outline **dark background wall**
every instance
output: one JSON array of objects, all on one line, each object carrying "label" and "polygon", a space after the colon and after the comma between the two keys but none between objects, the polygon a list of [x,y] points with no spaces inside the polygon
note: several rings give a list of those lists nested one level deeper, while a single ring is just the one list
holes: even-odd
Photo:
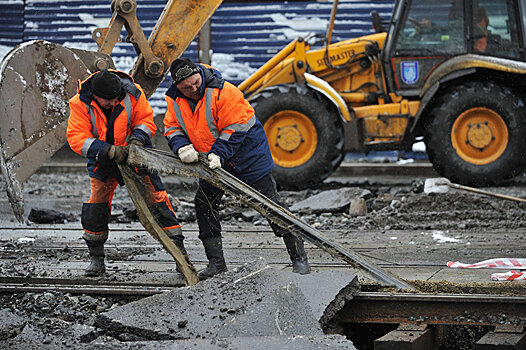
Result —
[{"label": "dark background wall", "polygon": [[[288,43],[297,37],[309,32],[322,33],[326,32],[332,6],[332,1],[319,2],[315,1],[225,1],[211,17],[211,46],[213,51],[212,62],[227,67],[226,78],[235,84],[240,83],[250,73],[262,65]],[[56,42],[65,46],[93,50],[98,49],[90,36],[94,28],[107,26],[111,17],[110,0],[90,0],[86,1],[62,0],[0,0],[0,45],[13,46],[25,41],[41,39]],[[390,17],[393,1],[380,0],[374,1],[340,1],[339,9],[332,41],[339,41],[372,33],[370,12],[374,9],[386,18]],[[138,15],[140,23],[148,37],[165,5],[166,1],[152,0],[138,0]],[[122,43],[115,48],[113,56],[118,69],[127,70],[133,65],[136,55],[131,44]],[[193,41],[184,55],[197,59],[197,42]]]}]

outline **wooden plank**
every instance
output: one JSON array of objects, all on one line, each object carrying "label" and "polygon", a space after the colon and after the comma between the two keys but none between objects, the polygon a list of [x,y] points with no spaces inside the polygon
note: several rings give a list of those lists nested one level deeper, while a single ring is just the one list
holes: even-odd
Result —
[{"label": "wooden plank", "polygon": [[139,182],[128,166],[119,165],[119,169],[124,179],[131,198],[135,205],[141,222],[147,231],[156,239],[161,242],[164,248],[172,255],[183,274],[187,285],[195,285],[198,281],[196,270],[190,261],[167,235],[158,223],[151,211],[147,200],[141,195],[145,191],[140,188]]}]

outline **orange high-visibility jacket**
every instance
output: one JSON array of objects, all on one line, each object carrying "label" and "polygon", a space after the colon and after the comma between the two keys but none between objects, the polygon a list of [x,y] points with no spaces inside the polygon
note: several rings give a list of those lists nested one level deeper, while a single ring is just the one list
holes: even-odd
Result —
[{"label": "orange high-visibility jacket", "polygon": [[202,64],[197,64],[202,73],[203,82],[201,88],[202,97],[197,103],[193,111],[186,96],[173,84],[166,93],[167,110],[164,121],[165,129],[165,136],[168,140],[170,148],[176,153],[180,147],[191,143],[198,152],[207,153],[211,152],[219,155],[223,164],[228,171],[232,170],[235,175],[248,183],[252,183],[258,180],[271,171],[274,165],[263,127],[256,117],[253,109],[240,90],[229,82],[222,80],[219,72],[212,67]]},{"label": "orange high-visibility jacket", "polygon": [[167,96],[165,98],[167,102],[167,111],[165,115],[165,125],[166,129],[165,136],[169,138],[171,135],[179,130],[185,133],[197,151],[202,152],[209,152],[217,138],[220,137],[227,139],[237,130],[242,130],[247,131],[253,125],[256,120],[252,106],[245,100],[243,95],[240,90],[228,82],[224,82],[222,89],[215,89],[211,87],[206,87],[205,92],[205,96],[197,104],[194,115],[186,98],[176,97],[175,102],[179,107],[183,123],[180,123],[177,119],[177,114],[174,108],[174,102],[171,97]]},{"label": "orange high-visibility jacket", "polygon": [[91,88],[93,78],[95,73],[82,82],[79,82],[78,93],[69,100],[70,110],[67,132],[67,139],[72,150],[88,159],[88,168],[90,175],[104,181],[109,174],[107,170],[100,172],[100,161],[104,160],[111,145],[126,145],[130,137],[137,138],[145,145],[151,144],[151,138],[157,129],[153,119],[153,112],[141,87],[133,82],[133,78],[124,72],[112,71],[120,77],[123,92],[119,98],[119,102],[113,107],[109,120],[94,99]]}]

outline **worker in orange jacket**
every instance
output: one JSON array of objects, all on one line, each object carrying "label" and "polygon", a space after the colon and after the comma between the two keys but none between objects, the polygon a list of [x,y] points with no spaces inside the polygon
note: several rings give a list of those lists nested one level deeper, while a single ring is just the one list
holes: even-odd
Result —
[{"label": "worker in orange jacket", "polygon": [[[126,164],[129,144],[152,148],[151,138],[157,129],[153,119],[153,111],[147,100],[143,90],[128,74],[113,70],[103,70],[90,76],[79,84],[78,93],[69,100],[70,110],[67,132],[67,140],[73,151],[87,158],[87,166],[90,178],[91,195],[87,203],[83,204],[81,218],[84,233],[83,237],[88,247],[91,261],[85,272],[86,276],[99,276],[105,273],[104,256],[104,244],[108,238],[109,229],[108,224],[110,216],[112,199],[117,185],[125,185],[117,164]],[[160,225],[179,248],[185,253],[181,228],[159,175],[154,172],[133,168],[141,176],[147,189],[153,213]]]},{"label": "worker in orange jacket", "polygon": [[[276,184],[271,172],[274,165],[265,133],[262,125],[255,116],[253,109],[238,88],[222,79],[220,72],[207,65],[194,63],[185,57],[172,62],[170,69],[173,82],[166,93],[167,109],[164,121],[166,138],[170,147],[180,158],[182,162],[189,163],[198,161],[199,152],[207,155],[210,168],[222,167],[278,204],[285,207],[276,189]],[[197,275],[202,280],[227,270],[222,248],[221,227],[217,209],[224,192],[205,181],[200,180],[194,203],[199,229],[199,237],[203,244],[209,262],[207,267]],[[293,273],[308,274],[310,270],[305,251],[303,241],[286,230],[271,222],[270,224],[276,236],[283,238],[293,265]]]}]

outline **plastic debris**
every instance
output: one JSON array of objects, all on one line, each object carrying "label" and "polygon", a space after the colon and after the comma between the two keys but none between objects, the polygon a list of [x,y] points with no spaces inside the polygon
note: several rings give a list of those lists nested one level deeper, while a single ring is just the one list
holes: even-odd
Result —
[{"label": "plastic debris", "polygon": [[521,280],[526,280],[526,274],[525,272],[521,272],[515,271],[512,270],[505,273],[495,273],[491,275],[491,280],[496,281],[502,281]]},{"label": "plastic debris", "polygon": [[468,264],[457,262],[449,261],[447,264],[448,267],[453,268],[490,268],[505,269],[512,268],[521,270],[526,269],[526,259],[518,258],[495,258],[472,264]]}]

